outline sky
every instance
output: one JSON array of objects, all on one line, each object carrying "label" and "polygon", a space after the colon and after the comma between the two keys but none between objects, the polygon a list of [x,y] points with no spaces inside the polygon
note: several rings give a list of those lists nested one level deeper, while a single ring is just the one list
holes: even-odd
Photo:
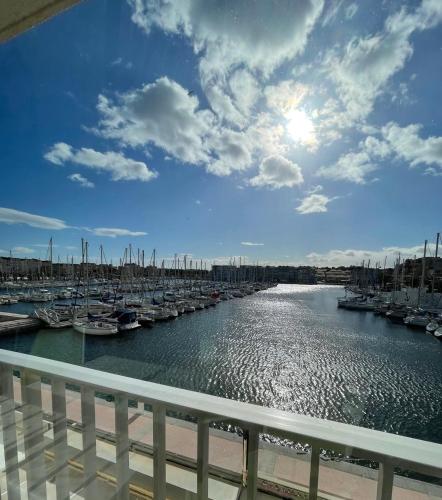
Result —
[{"label": "sky", "polygon": [[81,237],[89,242],[91,260],[96,258],[101,244],[108,260],[118,261],[128,244],[144,250],[147,258],[155,247],[159,258],[168,261],[176,254],[211,263],[237,262],[304,265],[350,265],[369,260],[373,263],[422,253],[424,239],[432,241],[441,228],[442,172],[442,2],[438,0],[406,1],[388,0],[280,0],[256,2],[242,0],[208,1],[200,0],[87,0],[0,46],[0,253],[23,257],[45,258],[50,237],[54,242],[54,259],[80,258]]}]

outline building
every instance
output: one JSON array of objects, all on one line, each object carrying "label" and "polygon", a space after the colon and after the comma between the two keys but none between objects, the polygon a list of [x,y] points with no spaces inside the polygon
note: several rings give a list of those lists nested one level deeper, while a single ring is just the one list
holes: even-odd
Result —
[{"label": "building", "polygon": [[234,282],[238,281],[238,267],[231,265],[213,265],[211,273],[212,279],[213,281],[226,282]]},{"label": "building", "polygon": [[291,283],[312,284],[316,283],[316,276],[314,268],[307,266],[263,266],[243,265],[239,266],[227,265],[214,265],[212,268],[212,278],[214,281],[229,282],[263,282],[286,283]]},{"label": "building", "polygon": [[333,284],[345,285],[350,283],[352,275],[352,270],[348,268],[343,267],[333,268],[325,267],[316,269],[316,276],[318,281],[322,283]]}]

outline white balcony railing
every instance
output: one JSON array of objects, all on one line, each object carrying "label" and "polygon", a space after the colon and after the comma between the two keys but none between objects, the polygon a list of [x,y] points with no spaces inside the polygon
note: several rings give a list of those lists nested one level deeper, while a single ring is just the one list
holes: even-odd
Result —
[{"label": "white balcony railing", "polygon": [[[129,461],[128,400],[135,400],[152,406],[153,418],[153,499],[166,499],[166,411],[175,411],[197,418],[197,454],[196,467],[198,499],[208,499],[209,483],[209,423],[214,422],[231,423],[241,428],[248,437],[245,455],[243,480],[248,499],[256,499],[258,488],[258,460],[259,434],[264,433],[299,442],[308,442],[312,448],[310,463],[309,498],[316,499],[318,494],[320,448],[333,450],[349,456],[356,456],[380,463],[377,490],[377,500],[392,499],[394,468],[398,467],[441,478],[442,474],[442,445],[422,441],[335,422],[308,417],[152,383],[24,354],[0,350],[1,425],[3,440],[7,499],[19,499],[24,487],[29,499],[48,497],[47,480],[55,478],[56,499],[68,499],[71,491],[68,470],[70,466],[68,450],[66,404],[66,383],[81,387],[82,485],[82,497],[97,500],[96,480],[98,472],[95,392],[113,395],[115,408],[115,445],[116,457],[113,475],[116,499],[128,499],[131,485],[131,473]],[[42,379],[51,384],[51,396],[53,439],[51,450],[53,461],[51,468],[47,465],[48,446],[45,436],[47,425],[43,412],[42,391]],[[14,394],[13,370],[18,370],[20,374],[21,404]],[[22,435],[17,432],[17,418],[22,418]],[[18,442],[21,438],[23,454]]]}]

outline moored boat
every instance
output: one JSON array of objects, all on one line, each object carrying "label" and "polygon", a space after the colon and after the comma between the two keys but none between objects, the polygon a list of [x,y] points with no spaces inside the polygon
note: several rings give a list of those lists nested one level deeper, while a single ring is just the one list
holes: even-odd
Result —
[{"label": "moored boat", "polygon": [[118,325],[118,331],[127,331],[135,329],[142,327],[141,326],[137,319],[137,312],[132,310],[127,309],[125,310],[118,310],[113,313],[112,317],[117,319]]},{"label": "moored boat", "polygon": [[423,311],[416,311],[407,315],[403,320],[404,324],[410,327],[421,328],[425,329],[430,321],[430,316]]},{"label": "moored boat", "polygon": [[441,326],[435,330],[433,334],[435,338],[436,338],[441,341],[442,341],[442,326]]},{"label": "moored boat", "polygon": [[113,335],[117,334],[119,330],[117,325],[108,322],[102,321],[78,320],[73,321],[73,328],[78,332],[83,334],[103,336],[109,335]]},{"label": "moored boat", "polygon": [[440,325],[438,320],[434,319],[433,318],[426,326],[426,332],[432,334],[438,329]]}]

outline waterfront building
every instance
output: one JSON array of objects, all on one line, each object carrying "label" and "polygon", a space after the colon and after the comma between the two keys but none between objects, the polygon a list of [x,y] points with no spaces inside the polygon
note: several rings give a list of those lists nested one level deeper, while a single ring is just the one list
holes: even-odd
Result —
[{"label": "waterfront building", "polygon": [[[422,258],[411,259],[407,259],[398,266],[397,272],[403,285],[412,287],[414,286],[418,286],[422,277],[423,263],[424,259]],[[425,257],[425,266],[424,281],[430,288],[434,285],[434,291],[442,291],[442,257],[430,257]]]},{"label": "waterfront building", "polygon": [[342,267],[336,268],[330,268],[326,267],[324,268],[316,268],[316,277],[318,282],[330,284],[340,284],[345,285],[351,283],[352,273],[350,269]]},{"label": "waterfront building", "polygon": [[238,281],[239,275],[237,267],[232,265],[213,265],[212,267],[211,276],[213,281],[226,282],[234,282]]},{"label": "waterfront building", "polygon": [[214,281],[231,282],[263,282],[286,283],[311,284],[316,283],[316,277],[315,268],[308,266],[270,266],[248,265],[235,266],[233,265],[212,265],[212,278]]}]

